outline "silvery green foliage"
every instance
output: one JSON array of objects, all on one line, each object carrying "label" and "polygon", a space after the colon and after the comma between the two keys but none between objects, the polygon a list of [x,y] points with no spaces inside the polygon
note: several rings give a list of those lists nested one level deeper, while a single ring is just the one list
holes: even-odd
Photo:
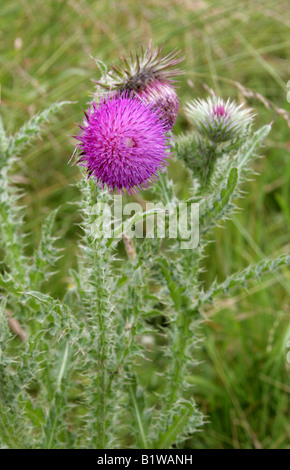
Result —
[{"label": "silvery green foliage", "polygon": [[[11,165],[30,140],[39,134],[41,124],[65,104],[60,102],[35,117],[14,136],[7,136],[1,123],[0,183],[1,187],[0,204],[1,251],[4,255],[0,277],[0,440],[2,448],[120,448],[125,447],[166,449],[174,446],[182,446],[185,439],[202,426],[203,418],[195,403],[190,377],[195,364],[195,348],[201,340],[198,334],[201,308],[219,295],[226,295],[232,288],[243,286],[249,281],[288,263],[289,259],[284,255],[272,260],[264,260],[232,275],[222,283],[214,282],[206,292],[199,282],[204,249],[215,227],[234,213],[236,200],[241,194],[241,185],[249,173],[249,165],[270,129],[266,126],[237,143],[233,142],[226,148],[211,147],[216,152],[208,183],[203,189],[194,161],[199,158],[200,171],[206,173],[205,161],[195,153],[196,137],[192,134],[176,139],[175,152],[192,169],[194,194],[190,202],[200,202],[200,244],[196,250],[180,250],[181,239],[166,241],[156,238],[145,238],[133,244],[124,234],[128,258],[120,257],[119,248],[123,241],[119,238],[92,238],[91,227],[95,219],[92,208],[98,202],[111,202],[111,196],[91,181],[79,183],[82,195],[79,205],[83,218],[83,235],[78,252],[78,268],[70,273],[73,281],[62,301],[42,292],[42,283],[55,269],[55,262],[60,254],[55,245],[53,224],[56,212],[52,213],[43,224],[41,240],[32,257],[25,256],[19,195],[15,190],[10,178]],[[179,202],[172,182],[163,174],[153,190],[156,201],[175,204]],[[142,368],[148,360],[154,360],[152,367],[158,384],[155,388],[143,379]],[[8,320],[11,313],[26,332],[27,340],[20,343]],[[143,218],[145,214],[137,214],[128,220],[118,235]]]}]

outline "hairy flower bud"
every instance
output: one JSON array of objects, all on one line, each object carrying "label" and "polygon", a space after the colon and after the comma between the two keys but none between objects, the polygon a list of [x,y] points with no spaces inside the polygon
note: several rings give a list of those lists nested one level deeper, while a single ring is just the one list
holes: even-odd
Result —
[{"label": "hairy flower bud", "polygon": [[154,108],[161,109],[164,114],[163,118],[167,120],[168,125],[172,128],[175,123],[177,117],[179,106],[178,98],[173,86],[174,80],[171,78],[183,73],[175,67],[184,58],[176,58],[179,52],[174,50],[166,56],[162,56],[163,46],[153,49],[150,41],[145,51],[141,45],[141,54],[130,54],[130,58],[120,58],[120,65],[111,66],[111,70],[105,73],[100,81],[96,81],[97,87],[97,95],[102,94],[102,89],[109,90],[113,90],[132,92],[144,101],[152,104]]},{"label": "hairy flower bud", "polygon": [[185,108],[186,113],[198,132],[211,141],[215,143],[220,143],[242,138],[251,121],[252,123],[253,115],[250,109],[243,109],[242,105],[237,106],[235,102],[231,102],[229,99],[225,102],[221,97],[208,97],[208,100],[199,99],[187,104]]}]

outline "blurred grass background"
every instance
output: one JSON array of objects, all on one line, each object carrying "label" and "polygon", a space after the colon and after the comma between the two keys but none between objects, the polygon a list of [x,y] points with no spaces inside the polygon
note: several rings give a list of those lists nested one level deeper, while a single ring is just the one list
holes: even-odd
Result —
[{"label": "blurred grass background", "polygon": [[[150,0],[145,2],[129,0],[47,0],[1,0],[0,37],[0,56],[1,112],[9,132],[14,132],[26,119],[55,101],[71,100],[76,102],[68,106],[34,145],[26,151],[15,170],[15,182],[26,191],[22,203],[26,205],[26,230],[29,234],[28,252],[38,239],[40,223],[50,210],[60,205],[56,231],[65,250],[50,290],[61,297],[70,280],[68,271],[75,263],[77,223],[79,219],[76,209],[71,203],[80,197],[73,185],[81,175],[78,168],[67,165],[75,144],[70,135],[74,133],[94,87],[91,80],[100,76],[91,55],[111,64],[120,55],[151,39],[155,45],[165,44],[165,51],[169,52],[174,48],[180,49],[185,57],[183,67],[186,72],[180,81],[178,90],[182,105],[188,99],[207,96],[206,86],[222,96],[245,100],[237,82],[247,89],[262,95],[275,105],[268,110],[258,97],[248,99],[247,103],[255,109],[257,126],[273,121],[273,129],[262,153],[267,157],[256,162],[257,179],[244,186],[247,193],[240,206],[243,210],[223,229],[215,230],[216,243],[211,245],[206,262],[207,272],[202,276],[206,286],[217,276],[221,282],[226,275],[266,256],[285,252],[289,247],[289,177],[290,173],[289,144],[289,131],[286,120],[274,107],[289,110],[287,99],[287,83],[289,79],[290,22],[288,1],[255,1]],[[284,271],[253,285],[249,290],[240,290],[207,310],[201,332],[205,339],[197,354],[200,363],[192,380],[196,387],[196,399],[207,418],[207,425],[186,444],[192,448],[289,448],[289,366],[286,353],[290,350],[289,301],[289,274]],[[184,169],[177,167],[171,172],[180,190],[184,184]],[[182,109],[174,132],[179,133],[189,128]]]}]

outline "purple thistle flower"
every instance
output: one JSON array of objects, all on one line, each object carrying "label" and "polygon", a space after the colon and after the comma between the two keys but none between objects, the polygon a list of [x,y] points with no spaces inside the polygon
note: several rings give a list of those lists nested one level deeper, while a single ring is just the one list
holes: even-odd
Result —
[{"label": "purple thistle flower", "polygon": [[220,105],[213,106],[213,107],[212,111],[215,116],[220,117],[225,117],[227,114],[227,112],[225,108],[224,104],[220,104]]},{"label": "purple thistle flower", "polygon": [[76,162],[87,168],[88,177],[93,176],[103,188],[106,184],[112,190],[116,189],[120,192],[126,189],[131,193],[136,191],[136,187],[147,188],[158,176],[158,171],[162,171],[163,167],[168,165],[167,160],[169,156],[167,152],[168,146],[166,134],[170,126],[162,119],[162,113],[155,109],[150,104],[146,104],[131,94],[126,93],[121,95],[117,93],[102,99],[98,105],[94,101],[92,106],[85,115],[84,125],[80,125],[81,132],[74,138],[80,140],[76,150],[80,150],[80,159]]}]

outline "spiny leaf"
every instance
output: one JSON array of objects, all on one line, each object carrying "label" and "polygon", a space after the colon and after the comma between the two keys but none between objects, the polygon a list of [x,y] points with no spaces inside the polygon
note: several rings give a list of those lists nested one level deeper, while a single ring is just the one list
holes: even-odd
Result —
[{"label": "spiny leaf", "polygon": [[25,123],[19,131],[14,136],[10,137],[9,142],[9,155],[14,155],[14,156],[24,149],[28,145],[30,144],[32,140],[38,136],[41,130],[43,124],[48,121],[51,117],[65,105],[72,103],[68,101],[63,101],[52,105],[46,109],[42,112],[32,117],[29,121]]},{"label": "spiny leaf", "polygon": [[237,168],[233,167],[230,171],[229,175],[226,182],[221,189],[217,188],[213,196],[210,197],[209,200],[205,200],[203,205],[201,205],[200,210],[200,221],[201,233],[206,233],[213,227],[221,220],[233,210],[235,206],[232,204],[232,200],[237,196],[237,188],[239,181],[239,172]]},{"label": "spiny leaf", "polygon": [[17,290],[17,286],[16,288],[15,282],[12,276],[7,275],[3,276],[0,272],[0,287],[4,289],[5,289],[5,291],[9,292],[15,295],[19,295],[19,290]]},{"label": "spiny leaf", "polygon": [[243,285],[248,281],[252,279],[260,279],[262,275],[266,274],[275,270],[280,267],[286,266],[290,264],[290,255],[283,254],[278,257],[273,259],[265,259],[255,264],[250,265],[242,271],[235,273],[227,278],[224,282],[219,284],[215,281],[208,290],[207,292],[201,294],[198,304],[202,305],[206,303],[211,302],[216,295],[221,293],[224,294],[228,294],[229,290],[237,286]]},{"label": "spiny leaf", "polygon": [[170,424],[166,430],[161,432],[162,433],[158,440],[154,442],[153,449],[168,449],[180,439],[182,435],[185,438],[188,433],[193,433],[196,429],[201,423],[201,413],[197,411],[195,405],[191,402],[183,400],[176,405],[174,410],[172,410],[171,415]]},{"label": "spiny leaf", "polygon": [[235,163],[238,169],[246,169],[251,159],[256,156],[256,150],[262,143],[269,133],[271,129],[271,125],[266,125],[255,132],[253,136],[248,140],[246,142],[243,146],[238,153],[236,160],[235,158]]},{"label": "spiny leaf", "polygon": [[59,257],[59,250],[54,245],[56,238],[52,236],[52,232],[54,223],[58,208],[50,213],[44,222],[42,226],[42,231],[38,249],[35,254],[34,257],[33,267],[31,269],[29,273],[32,285],[38,288],[40,283],[45,280],[49,277],[49,269],[55,264]]}]

